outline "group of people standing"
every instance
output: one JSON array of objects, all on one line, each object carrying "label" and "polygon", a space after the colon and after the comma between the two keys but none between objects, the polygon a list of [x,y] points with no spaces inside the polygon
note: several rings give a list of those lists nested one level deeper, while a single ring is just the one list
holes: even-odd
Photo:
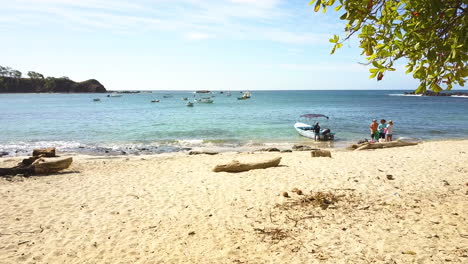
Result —
[{"label": "group of people standing", "polygon": [[376,119],[373,119],[371,125],[370,123],[370,127],[371,137],[372,141],[380,141],[380,139],[384,139],[381,141],[385,141],[388,142],[392,141],[393,131],[393,121],[389,119],[388,124],[385,119],[381,119],[379,124]]}]

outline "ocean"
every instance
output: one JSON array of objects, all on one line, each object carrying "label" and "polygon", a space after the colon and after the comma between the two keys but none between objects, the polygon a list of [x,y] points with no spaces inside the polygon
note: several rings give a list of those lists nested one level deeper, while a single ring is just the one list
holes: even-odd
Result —
[{"label": "ocean", "polygon": [[[23,155],[34,148],[54,146],[63,151],[118,154],[157,153],[187,150],[195,147],[222,148],[229,149],[233,148],[288,145],[300,143],[312,143],[313,141],[298,135],[293,126],[301,114],[317,113],[329,116],[330,120],[321,120],[322,128],[329,127],[336,135],[336,140],[327,146],[341,147],[361,139],[369,138],[369,125],[372,118],[394,120],[394,139],[401,138],[425,140],[466,138],[468,134],[468,98],[440,97],[401,96],[404,91],[386,90],[314,91],[252,91],[251,100],[236,100],[242,93],[231,90],[232,96],[214,92],[214,104],[195,103],[195,107],[187,107],[183,97],[193,100],[193,91],[154,91],[150,93],[124,94],[120,97],[106,97],[107,94],[0,94],[0,152],[6,152],[10,155]],[[160,103],[150,103],[154,99],[160,99]],[[93,98],[99,98],[101,102],[94,102]]]}]

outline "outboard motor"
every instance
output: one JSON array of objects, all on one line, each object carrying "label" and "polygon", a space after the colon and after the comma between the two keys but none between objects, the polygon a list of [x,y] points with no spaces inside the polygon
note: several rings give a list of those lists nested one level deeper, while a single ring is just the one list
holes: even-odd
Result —
[{"label": "outboard motor", "polygon": [[330,129],[326,128],[328,129],[324,129],[322,132],[323,135],[326,135],[330,133]]}]

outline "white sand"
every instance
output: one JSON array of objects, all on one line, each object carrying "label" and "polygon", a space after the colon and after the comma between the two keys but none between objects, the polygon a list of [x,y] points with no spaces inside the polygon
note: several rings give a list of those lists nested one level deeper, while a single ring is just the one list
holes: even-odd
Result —
[{"label": "white sand", "polygon": [[[0,263],[446,263],[468,263],[468,141],[423,142],[420,146],[357,152],[333,150],[333,158],[311,158],[309,152],[238,154],[223,154],[215,156],[188,156],[183,154],[137,157],[103,158],[77,156],[71,168],[64,173],[43,177],[0,179]],[[310,205],[285,210],[274,206],[299,198],[291,190],[296,187],[307,193],[311,191],[330,191],[341,198],[326,210]],[[234,174],[210,172],[216,164],[236,159],[253,161],[277,156],[283,157],[280,167]],[[20,159],[2,158],[0,168],[15,164]],[[272,230],[278,230],[285,237],[276,237]],[[286,190],[292,198],[281,197]],[[392,175],[394,180],[387,179],[387,175]]]}]

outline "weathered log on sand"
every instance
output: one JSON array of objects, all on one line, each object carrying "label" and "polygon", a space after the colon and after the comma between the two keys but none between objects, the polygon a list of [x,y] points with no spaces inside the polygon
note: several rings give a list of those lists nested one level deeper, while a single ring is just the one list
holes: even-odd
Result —
[{"label": "weathered log on sand", "polygon": [[53,148],[38,149],[34,149],[33,152],[33,156],[37,156],[42,155],[45,157],[55,157],[56,155],[56,151],[55,147],[51,147]]},{"label": "weathered log on sand", "polygon": [[247,171],[255,169],[263,169],[271,167],[275,167],[278,166],[281,160],[281,157],[280,157],[269,160],[260,162],[246,163],[242,163],[236,160],[233,161],[229,163],[215,166],[213,169],[214,172],[223,172],[221,171],[230,172],[240,172]]},{"label": "weathered log on sand", "polygon": [[64,169],[68,168],[71,164],[73,160],[70,156],[69,158],[65,158],[47,159],[41,158],[37,160],[31,165],[34,169],[35,174],[48,174],[55,173]]},{"label": "weathered log on sand", "polygon": [[16,168],[0,168],[0,176],[15,175],[21,174],[24,175],[30,175],[34,174],[34,169],[32,168],[18,168],[14,167]]},{"label": "weathered log on sand", "polygon": [[418,144],[420,142],[409,142],[398,140],[397,141],[387,142],[381,142],[370,143],[368,142],[357,145],[351,145],[349,148],[356,150],[379,149],[382,148],[403,147],[406,146],[413,146]]},{"label": "weathered log on sand", "polygon": [[190,150],[189,155],[215,155],[219,154],[219,152],[209,151],[191,151]]},{"label": "weathered log on sand", "polygon": [[331,159],[331,152],[327,150],[315,150],[311,151],[311,156],[314,157],[330,157]]},{"label": "weathered log on sand", "polygon": [[[33,158],[26,159],[21,163],[17,166],[12,168],[0,168],[0,176],[13,175],[21,174],[29,176],[30,175],[42,175],[55,173],[60,171],[69,167],[73,161],[71,157],[69,158],[41,158],[31,157]],[[31,160],[34,160],[31,165]]]}]

